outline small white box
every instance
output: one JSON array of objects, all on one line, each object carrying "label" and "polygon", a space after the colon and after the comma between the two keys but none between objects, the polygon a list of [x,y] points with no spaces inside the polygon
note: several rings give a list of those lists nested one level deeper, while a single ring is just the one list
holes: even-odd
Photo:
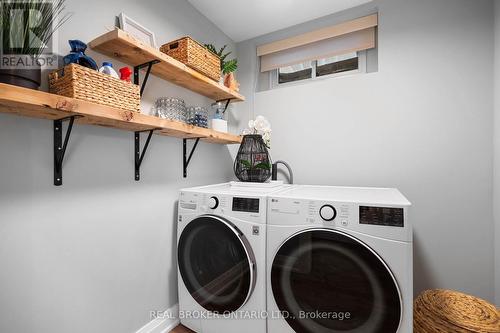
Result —
[{"label": "small white box", "polygon": [[222,119],[212,119],[211,121],[212,125],[211,126],[213,130],[221,132],[226,133],[228,132],[228,128],[227,121]]}]

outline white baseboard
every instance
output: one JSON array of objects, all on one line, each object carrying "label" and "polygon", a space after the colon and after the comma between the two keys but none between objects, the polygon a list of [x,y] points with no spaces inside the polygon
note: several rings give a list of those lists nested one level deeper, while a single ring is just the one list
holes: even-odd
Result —
[{"label": "white baseboard", "polygon": [[167,333],[171,331],[180,324],[179,315],[179,308],[177,304],[165,311],[165,317],[157,318],[148,323],[135,333]]}]

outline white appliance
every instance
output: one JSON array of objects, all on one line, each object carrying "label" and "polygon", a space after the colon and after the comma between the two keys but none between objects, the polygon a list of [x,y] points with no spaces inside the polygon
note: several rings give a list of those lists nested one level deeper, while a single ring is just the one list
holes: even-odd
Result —
[{"label": "white appliance", "polygon": [[408,216],[409,202],[397,189],[314,186],[295,186],[268,197],[267,281],[268,293],[267,303],[269,316],[268,333],[331,333],[335,332],[412,333],[412,229]]},{"label": "white appliance", "polygon": [[223,333],[227,332],[250,333],[266,333],[266,280],[265,275],[266,253],[266,231],[267,195],[283,188],[280,182],[264,184],[250,184],[228,183],[181,190],[178,208],[178,256],[179,306],[181,323],[197,333]]}]

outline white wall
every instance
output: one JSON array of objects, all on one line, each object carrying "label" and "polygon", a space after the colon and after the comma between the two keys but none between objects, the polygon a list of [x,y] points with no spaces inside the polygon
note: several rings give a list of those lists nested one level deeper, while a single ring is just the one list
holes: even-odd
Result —
[{"label": "white wall", "polygon": [[[240,107],[251,116],[261,114],[269,118],[273,126],[272,157],[290,162],[294,171],[296,183],[397,187],[413,202],[411,217],[414,225],[415,293],[434,287],[461,290],[492,301],[494,293],[494,252],[492,192],[493,28],[493,1],[441,0],[379,0],[372,4],[238,44],[241,71],[239,78],[249,101]],[[258,70],[254,47],[258,45],[378,10],[380,16],[379,37],[379,73],[325,80],[257,93],[252,99],[252,83]]]},{"label": "white wall", "polygon": [[500,86],[500,1],[494,1],[494,11],[495,15],[494,30],[495,45],[494,58],[494,147],[494,191],[493,202],[495,222],[495,300],[497,305],[500,305],[500,96],[499,92]]},{"label": "white wall", "polygon": [[[64,164],[64,186],[53,187],[52,122],[5,115],[0,116],[0,274],[0,332],[17,333],[33,332],[44,333],[117,333],[134,332],[149,321],[149,311],[166,309],[177,303],[175,207],[178,191],[182,187],[225,181],[232,176],[232,161],[226,146],[200,143],[189,166],[187,179],[182,179],[182,139],[154,136],[141,169],[141,182],[134,182],[133,133],[118,130],[75,125]],[[230,40],[186,1],[177,0],[147,1],[87,1],[67,0],[67,8],[75,14],[59,33],[61,55],[70,51],[66,40],[77,38],[88,42],[114,25],[114,16],[122,11],[156,32],[158,44],[189,34],[202,42],[229,43],[233,47]],[[159,96],[182,96],[190,103],[207,105],[212,101],[152,77],[147,87],[143,109],[148,111],[152,101]]]}]

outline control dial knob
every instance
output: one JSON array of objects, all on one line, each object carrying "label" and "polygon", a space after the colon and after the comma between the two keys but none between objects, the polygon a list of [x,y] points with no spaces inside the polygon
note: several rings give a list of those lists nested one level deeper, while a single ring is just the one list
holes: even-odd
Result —
[{"label": "control dial knob", "polygon": [[219,205],[219,201],[217,197],[213,196],[209,198],[208,203],[208,207],[211,209],[216,209]]},{"label": "control dial knob", "polygon": [[327,204],[325,205],[324,205],[320,208],[319,213],[322,219],[326,221],[332,221],[336,218],[337,212],[335,208],[331,205]]}]

